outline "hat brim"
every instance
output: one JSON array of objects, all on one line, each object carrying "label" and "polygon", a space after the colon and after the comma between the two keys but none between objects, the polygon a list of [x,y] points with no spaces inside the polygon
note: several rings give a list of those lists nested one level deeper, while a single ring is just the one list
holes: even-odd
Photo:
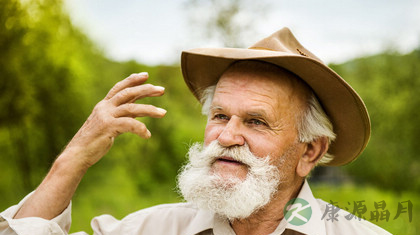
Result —
[{"label": "hat brim", "polygon": [[318,61],[307,57],[285,52],[265,50],[230,48],[199,48],[182,52],[181,58],[181,67],[185,82],[197,99],[200,100],[202,91],[209,86],[215,85],[225,70],[234,62],[240,60],[257,60],[271,63],[290,71],[295,74],[307,83],[313,90],[333,124],[334,130],[337,136],[336,140],[330,145],[328,152],[336,157],[333,160],[325,165],[332,166],[337,166],[349,163],[358,157],[366,146],[370,136],[370,119],[363,101],[347,82],[342,79],[339,75],[322,63]]}]

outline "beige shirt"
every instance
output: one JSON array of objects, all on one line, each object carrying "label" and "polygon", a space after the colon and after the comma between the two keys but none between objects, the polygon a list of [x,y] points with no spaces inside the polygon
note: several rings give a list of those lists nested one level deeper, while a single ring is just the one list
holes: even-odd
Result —
[{"label": "beige shirt", "polygon": [[[198,209],[193,205],[189,203],[177,203],[160,205],[135,212],[127,216],[120,221],[109,215],[102,215],[93,219],[91,225],[95,235],[107,235],[114,234],[132,235],[136,234],[151,235],[236,235],[226,219],[220,218],[212,212]],[[343,210],[338,210],[336,218],[339,220],[328,220],[328,216],[322,218],[328,204],[320,199],[315,199],[307,182],[305,182],[297,198],[304,199],[309,203],[312,213],[308,221],[301,225],[295,225],[288,223],[284,217],[277,228],[271,235],[278,235],[283,234],[287,235],[300,234],[316,235],[359,234],[367,235],[374,234],[391,234],[375,225],[367,221],[354,218],[349,220],[344,217],[350,213]],[[61,214],[52,220],[48,220],[32,217],[33,218],[12,219],[28,196],[17,205],[9,208],[0,214],[0,235],[9,235],[13,234],[24,235],[61,235],[68,234],[71,221],[71,205]],[[85,232],[79,232],[72,235],[85,235]]]}]

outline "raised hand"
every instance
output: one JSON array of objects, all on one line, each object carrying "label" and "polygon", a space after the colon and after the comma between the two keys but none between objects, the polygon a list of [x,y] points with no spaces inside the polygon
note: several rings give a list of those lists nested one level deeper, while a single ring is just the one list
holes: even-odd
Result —
[{"label": "raised hand", "polygon": [[147,116],[155,118],[161,118],[166,114],[166,110],[150,105],[133,103],[142,98],[160,96],[164,94],[164,88],[162,87],[144,83],[148,78],[148,73],[142,73],[138,74],[134,74],[119,82],[110,90],[106,97],[95,106],[92,113],[82,127],[67,146],[66,150],[78,152],[82,150],[83,154],[77,154],[88,168],[94,164],[109,150],[113,143],[114,138],[123,133],[128,132],[134,133],[143,138],[148,138],[152,135],[145,125],[145,124],[135,119],[137,117],[143,117]]},{"label": "raised hand", "polygon": [[161,118],[166,114],[166,110],[150,105],[133,103],[140,98],[160,96],[164,94],[164,88],[143,83],[148,79],[148,73],[141,73],[139,74],[133,74],[127,78],[117,83],[110,91],[105,98],[96,105],[92,113],[84,124],[57,159],[54,163],[51,169],[41,184],[22,206],[14,218],[33,217],[39,217],[47,219],[52,219],[63,211],[68,205],[81,180],[88,169],[105,155],[112,145],[115,137],[125,132],[132,132],[144,138],[148,138],[152,135],[143,123],[135,119],[137,117],[143,117],[147,116],[155,118]]}]

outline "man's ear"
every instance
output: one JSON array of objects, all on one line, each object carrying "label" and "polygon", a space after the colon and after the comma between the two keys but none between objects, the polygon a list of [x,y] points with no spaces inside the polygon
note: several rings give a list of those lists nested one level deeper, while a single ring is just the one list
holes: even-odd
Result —
[{"label": "man's ear", "polygon": [[329,146],[327,137],[320,137],[315,140],[311,142],[306,144],[306,148],[298,163],[296,171],[299,176],[302,177],[306,177],[315,166],[318,161],[322,158],[327,151]]}]

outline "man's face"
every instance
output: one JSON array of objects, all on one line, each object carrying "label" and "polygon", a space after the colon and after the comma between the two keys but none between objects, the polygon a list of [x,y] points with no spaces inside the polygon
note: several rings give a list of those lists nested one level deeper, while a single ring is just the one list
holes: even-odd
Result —
[{"label": "man's face", "polygon": [[[204,142],[206,146],[215,140],[224,147],[241,146],[247,144],[251,152],[256,156],[262,158],[270,156],[273,164],[278,166],[282,172],[286,174],[292,182],[295,177],[295,169],[299,159],[304,150],[303,145],[298,142],[298,137],[296,121],[299,116],[304,105],[305,90],[288,73],[257,73],[235,69],[227,72],[222,76],[217,85],[211,106],[209,118],[206,128]],[[220,156],[212,165],[213,174],[217,174],[227,179],[233,177],[245,179],[249,169],[245,164],[235,161],[225,156]],[[292,156],[286,164],[280,164],[280,158],[285,154]]]},{"label": "man's face", "polygon": [[205,133],[204,147],[200,144],[196,144],[191,147],[188,154],[189,160],[178,176],[178,185],[180,192],[186,200],[201,208],[212,211],[231,220],[246,218],[265,206],[271,201],[277,192],[294,189],[300,179],[296,173],[296,167],[305,149],[305,145],[298,142],[296,123],[306,99],[306,91],[292,75],[280,70],[272,73],[262,70],[258,73],[243,67],[228,70],[218,82],[212,102],[208,122]]}]

